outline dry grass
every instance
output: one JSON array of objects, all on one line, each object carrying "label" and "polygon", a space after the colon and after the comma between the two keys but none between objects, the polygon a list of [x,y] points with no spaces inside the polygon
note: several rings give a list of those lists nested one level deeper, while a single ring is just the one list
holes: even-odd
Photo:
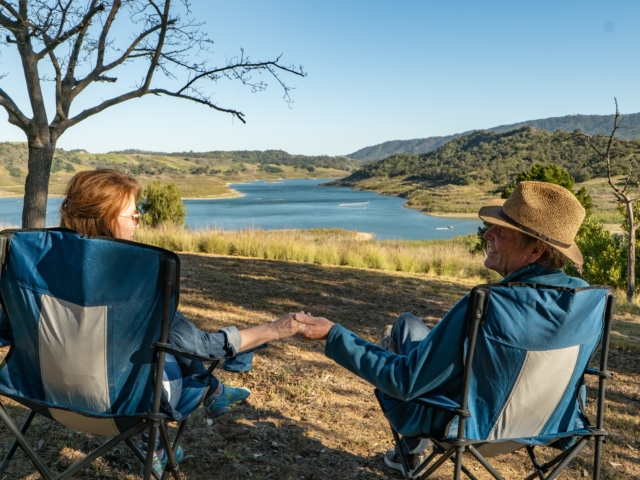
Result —
[{"label": "dry grass", "polygon": [[494,278],[491,272],[484,268],[479,255],[469,253],[469,239],[462,237],[447,241],[382,241],[368,240],[357,232],[337,229],[287,230],[273,230],[269,231],[249,229],[237,231],[225,231],[213,229],[191,231],[171,226],[166,226],[155,229],[149,228],[136,230],[136,241],[180,252],[208,253],[329,265],[338,265],[381,270],[431,274],[464,278]]},{"label": "dry grass", "polygon": [[[253,392],[246,405],[238,407],[209,426],[200,411],[196,413],[184,443],[187,459],[182,463],[183,479],[195,480],[255,478],[260,479],[337,479],[400,478],[383,464],[382,455],[392,444],[392,437],[372,395],[372,387],[327,359],[323,353],[323,344],[291,340],[274,343],[258,354],[251,372],[244,374],[218,373],[225,383],[250,387]],[[412,311],[432,327],[452,305],[478,281],[417,274],[246,258],[182,253],[181,290],[181,311],[201,329],[213,331],[230,324],[242,328],[267,322],[289,311],[307,310],[339,322],[367,340],[377,341],[381,329],[403,311]],[[640,423],[637,416],[640,403],[640,317],[632,305],[617,315],[610,367],[616,374],[608,390],[606,426],[612,434],[604,445],[603,479],[640,478]],[[73,432],[45,420],[38,420],[28,438],[59,472],[98,441],[89,435]],[[122,448],[98,460],[78,478],[138,478],[139,463]],[[493,462],[506,479],[523,478],[527,469],[527,456],[516,452]],[[590,472],[589,445],[560,479],[577,479]],[[6,478],[37,479],[23,453],[19,454]],[[9,434],[0,428],[0,454],[8,448]],[[490,479],[470,460],[471,471],[481,479]],[[448,465],[435,479],[451,479],[451,469]],[[24,419],[24,408],[12,406],[10,411]]]}]

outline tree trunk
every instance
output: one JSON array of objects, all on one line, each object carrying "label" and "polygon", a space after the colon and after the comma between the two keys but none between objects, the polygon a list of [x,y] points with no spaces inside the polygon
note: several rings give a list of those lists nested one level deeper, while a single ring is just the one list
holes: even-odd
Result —
[{"label": "tree trunk", "polygon": [[28,144],[29,151],[28,168],[28,173],[25,183],[25,190],[22,219],[22,228],[44,228],[46,225],[46,210],[50,175],[53,158],[55,150],[55,141],[50,135],[47,142],[39,142],[30,138]]},{"label": "tree trunk", "polygon": [[635,235],[636,227],[634,219],[632,202],[626,202],[629,226],[628,256],[627,279],[627,301],[632,304],[634,303],[635,299],[635,246],[636,240]]}]

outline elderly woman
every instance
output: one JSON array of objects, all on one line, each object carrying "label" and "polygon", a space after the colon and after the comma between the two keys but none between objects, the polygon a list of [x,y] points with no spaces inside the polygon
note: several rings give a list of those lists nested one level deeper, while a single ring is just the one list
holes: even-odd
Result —
[{"label": "elderly woman", "polygon": [[[455,305],[431,332],[418,318],[408,313],[400,315],[393,326],[389,325],[383,333],[381,341],[383,348],[365,341],[346,329],[323,318],[297,314],[295,319],[308,323],[309,327],[301,336],[311,340],[326,339],[325,355],[395,398],[407,400],[435,390],[449,398],[455,398],[459,394],[464,367],[459,345],[469,296],[466,296]],[[507,200],[493,200],[479,210],[479,217],[493,226],[484,234],[489,246],[484,264],[504,277],[501,283],[522,282],[572,288],[589,286],[583,280],[567,276],[561,269],[568,258],[579,267],[583,260],[574,239],[586,212],[573,194],[563,187],[543,182],[521,182]],[[397,408],[401,408],[398,418],[405,418],[404,431],[413,431],[424,428],[442,429],[449,418],[443,413],[404,402]],[[403,439],[412,470],[422,461],[427,444],[405,436]],[[393,469],[403,471],[397,450],[389,450],[384,462]]]},{"label": "elderly woman", "polygon": [[[141,189],[136,179],[115,170],[104,169],[77,173],[69,182],[60,212],[61,226],[75,230],[86,236],[101,236],[133,241],[134,231],[138,228],[140,214],[137,209]],[[219,357],[229,357],[267,342],[292,336],[306,327],[292,320],[291,313],[269,324],[240,330],[233,326],[226,327],[215,333],[201,332],[178,311],[170,324],[169,342],[175,346],[201,356]],[[192,374],[205,372],[205,366],[201,363],[167,355],[164,377],[165,391],[163,395],[163,407],[170,411],[178,404],[181,392],[182,378]],[[216,377],[211,376],[211,384],[203,403],[209,417],[215,417],[226,413],[230,408],[246,399],[251,394],[248,389],[231,387],[221,384]],[[251,365],[252,353],[234,357],[237,369],[246,370]],[[157,448],[155,465],[156,471],[162,471],[167,460],[163,449]],[[175,456],[179,462],[182,457],[181,450]]]}]

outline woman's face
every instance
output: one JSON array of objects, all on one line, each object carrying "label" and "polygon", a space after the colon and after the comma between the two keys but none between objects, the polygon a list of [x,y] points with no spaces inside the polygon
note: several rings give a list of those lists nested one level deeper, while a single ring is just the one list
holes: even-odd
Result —
[{"label": "woman's face", "polygon": [[129,201],[124,209],[120,213],[117,220],[116,238],[128,240],[133,240],[134,231],[138,228],[139,220],[139,213],[136,207],[135,199],[132,195],[129,199]]}]

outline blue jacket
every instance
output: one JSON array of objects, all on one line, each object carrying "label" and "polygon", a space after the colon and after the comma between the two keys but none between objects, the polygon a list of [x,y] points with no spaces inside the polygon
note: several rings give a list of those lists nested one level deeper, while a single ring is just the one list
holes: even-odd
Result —
[{"label": "blue jacket", "polygon": [[[464,368],[460,342],[469,296],[468,294],[452,308],[421,343],[408,357],[391,353],[379,346],[366,341],[339,325],[333,326],[329,333],[325,349],[325,355],[367,381],[388,395],[399,400],[407,401],[428,393],[436,393],[452,399],[457,398],[461,390]],[[394,410],[393,426],[402,434],[412,436],[443,434],[451,418],[449,414],[407,402]],[[585,287],[589,285],[581,279],[570,277],[560,270],[552,271],[536,265],[530,265],[503,279],[501,283],[523,282],[575,288]]]}]

